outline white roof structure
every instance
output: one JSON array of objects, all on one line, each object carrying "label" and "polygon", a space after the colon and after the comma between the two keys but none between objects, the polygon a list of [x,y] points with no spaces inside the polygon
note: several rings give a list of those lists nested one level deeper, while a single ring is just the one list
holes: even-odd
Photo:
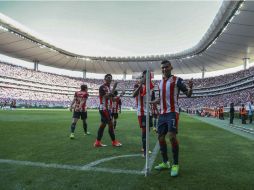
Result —
[{"label": "white roof structure", "polygon": [[27,61],[34,62],[44,65],[71,70],[81,71],[85,71],[93,73],[132,74],[132,73],[141,72],[147,68],[150,68],[156,74],[160,73],[160,62],[165,59],[171,60],[174,68],[174,73],[179,74],[199,73],[204,70],[208,72],[235,67],[243,64],[243,59],[254,57],[254,1],[224,1],[220,9],[213,22],[208,30],[196,46],[178,53],[173,54],[131,57],[100,57],[80,55],[70,52],[54,46],[47,42],[40,39],[33,35],[28,31],[21,30],[18,25],[9,21],[7,17],[0,15],[0,53],[13,57]]}]

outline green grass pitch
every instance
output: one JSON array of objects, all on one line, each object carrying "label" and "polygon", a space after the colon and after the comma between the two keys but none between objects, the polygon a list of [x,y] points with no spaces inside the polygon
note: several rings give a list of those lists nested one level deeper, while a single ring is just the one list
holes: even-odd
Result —
[{"label": "green grass pitch", "polygon": [[[6,163],[0,162],[0,189],[6,190],[13,189],[62,189],[97,189],[121,190],[144,189],[159,189],[163,190],[170,189],[207,189],[215,190],[220,189],[236,190],[243,189],[250,190],[254,188],[254,141],[252,141],[229,132],[201,122],[181,113],[179,127],[180,159],[180,175],[175,178],[170,177],[168,171],[164,171],[158,172],[153,169],[148,177],[141,175],[125,173],[114,173],[89,170],[85,171],[77,170],[48,167],[39,167],[31,165],[21,165],[13,163]],[[80,120],[75,132],[75,140],[69,140],[69,131],[71,120],[71,113],[66,110],[16,110],[14,111],[0,111],[0,160],[28,161],[32,163],[55,164],[62,166],[64,165],[81,167],[89,163],[114,156],[141,154],[140,150],[141,146],[140,130],[138,126],[137,117],[135,112],[124,112],[120,115],[116,132],[116,136],[122,143],[123,147],[112,147],[106,127],[102,141],[109,146],[101,148],[94,148],[93,146],[100,121],[98,111],[88,111],[88,127],[92,135],[88,136],[84,136],[81,122]],[[96,167],[106,168],[109,170],[130,170],[141,171],[145,165],[145,159],[140,156],[134,156],[132,157],[124,157],[100,163]],[[150,148],[152,151],[156,143],[156,134],[151,130],[150,137]],[[153,166],[161,162],[161,157],[158,152]],[[171,158],[171,149],[168,145],[169,158]]]}]

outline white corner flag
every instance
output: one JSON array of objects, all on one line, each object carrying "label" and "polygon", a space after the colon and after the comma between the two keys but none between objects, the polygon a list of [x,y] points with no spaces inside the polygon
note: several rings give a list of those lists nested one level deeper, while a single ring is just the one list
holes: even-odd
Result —
[{"label": "white corner flag", "polygon": [[151,70],[147,69],[146,76],[146,109],[145,107],[146,111],[146,156],[145,154],[146,158],[145,171],[145,176],[148,176],[149,174],[149,128],[150,110],[149,111],[150,106],[149,105],[151,96],[150,95],[150,71]]}]

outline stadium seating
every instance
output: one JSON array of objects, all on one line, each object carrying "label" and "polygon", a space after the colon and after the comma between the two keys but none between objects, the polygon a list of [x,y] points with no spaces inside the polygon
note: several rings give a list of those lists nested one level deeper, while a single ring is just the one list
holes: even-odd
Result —
[{"label": "stadium seating", "polygon": [[[0,102],[9,102],[14,99],[17,100],[17,105],[28,106],[26,107],[35,106],[58,107],[68,107],[68,106],[72,100],[74,92],[78,90],[81,84],[86,83],[88,86],[90,96],[87,103],[88,107],[96,108],[98,104],[98,87],[103,83],[103,79],[85,79],[72,77],[37,71],[14,65],[8,63],[0,62],[0,88],[1,92],[0,97]],[[214,77],[202,79],[194,79],[194,90],[192,99],[188,99],[181,95],[180,96],[179,103],[182,108],[216,107],[220,105],[227,106],[232,102],[236,105],[240,105],[248,100],[248,98],[253,96],[254,72],[254,67],[249,68],[249,69],[231,74],[223,75],[218,77]],[[130,108],[135,108],[135,99],[131,97],[131,95],[135,82],[134,80],[118,80],[118,90],[126,89],[126,93],[123,99],[123,107]],[[158,85],[159,81],[154,81],[155,85]]]}]

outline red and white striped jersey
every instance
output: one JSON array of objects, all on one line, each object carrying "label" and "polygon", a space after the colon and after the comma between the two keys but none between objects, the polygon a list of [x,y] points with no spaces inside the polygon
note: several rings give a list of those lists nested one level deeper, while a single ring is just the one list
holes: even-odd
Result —
[{"label": "red and white striped jersey", "polygon": [[[83,91],[77,91],[76,93],[75,91],[74,100],[75,100],[74,109],[77,112],[81,112],[79,111],[85,112],[87,111],[86,102],[89,95],[87,92]],[[82,106],[81,104],[82,102]]]},{"label": "red and white striped jersey", "polygon": [[167,79],[162,79],[159,85],[160,95],[160,114],[170,113],[171,112],[175,112],[179,113],[178,99],[180,90],[181,91],[184,92],[184,93],[188,91],[187,87],[186,86],[183,82],[183,79],[180,78],[172,75]]},{"label": "red and white striped jersey", "polygon": [[[142,95],[145,88],[145,84],[144,86],[143,84],[139,92],[137,98],[136,96],[137,110],[137,114],[138,116],[142,116],[147,115],[146,106],[146,99],[147,93],[144,95]],[[152,89],[150,92],[150,101],[151,99],[152,93]],[[151,107],[149,108],[150,112],[150,116],[151,114]]]},{"label": "red and white striped jersey", "polygon": [[110,86],[109,86],[105,84],[104,84],[100,86],[99,91],[99,102],[100,100],[99,110],[108,110],[109,108],[109,104],[110,98],[107,98],[103,96],[109,93],[110,93]]},{"label": "red and white striped jersey", "polygon": [[110,101],[110,109],[112,113],[118,113],[119,109],[119,104],[120,106],[121,101],[119,96],[118,96],[114,98],[116,99],[115,100],[114,102],[111,98]]}]

